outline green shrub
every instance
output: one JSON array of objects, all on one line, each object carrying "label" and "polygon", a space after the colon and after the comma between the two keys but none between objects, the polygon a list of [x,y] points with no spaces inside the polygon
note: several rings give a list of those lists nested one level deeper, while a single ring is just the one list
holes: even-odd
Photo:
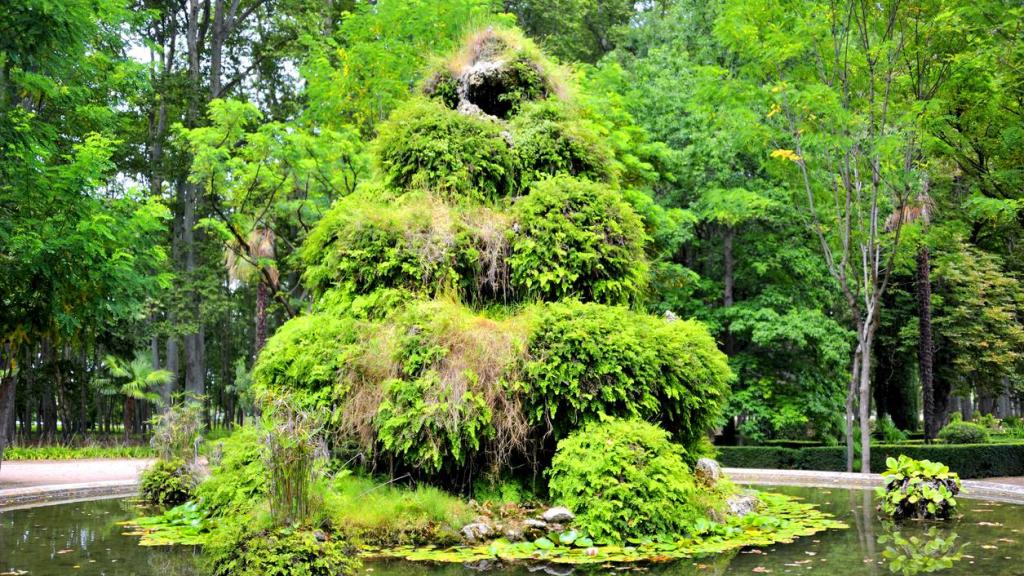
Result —
[{"label": "green shrub", "polygon": [[904,442],[908,439],[905,432],[897,427],[890,416],[887,415],[876,421],[876,432],[885,444],[895,444]]},{"label": "green shrub", "polygon": [[196,445],[203,427],[203,411],[202,404],[195,398],[187,398],[174,404],[165,411],[153,417],[153,435],[150,443],[158,452],[161,458],[165,460],[183,460],[189,463],[194,462],[196,457]]},{"label": "green shrub", "polygon": [[799,451],[788,447],[762,446],[716,446],[717,458],[722,466],[741,468],[774,469],[798,469],[797,462]]},{"label": "green shrub", "polygon": [[458,293],[467,301],[509,296],[504,258],[508,241],[506,235],[511,223],[506,215],[482,206],[450,206],[428,193],[412,193],[390,202],[360,194],[340,199],[318,224],[304,244],[303,255],[307,268],[304,279],[313,291],[322,294],[333,288],[340,288],[348,294],[366,295],[385,289],[399,289],[431,296]]},{"label": "green shrub", "polygon": [[989,442],[990,438],[987,429],[980,425],[969,422],[952,422],[946,426],[939,432],[938,437],[947,444],[981,444]]},{"label": "green shrub", "polygon": [[219,531],[217,538],[212,538],[204,551],[213,576],[347,576],[355,573],[362,564],[355,556],[356,551],[342,541],[333,538],[319,530],[284,527],[271,529],[257,526],[244,521]]},{"label": "green shrub", "polygon": [[332,388],[337,380],[337,374],[343,364],[347,348],[355,339],[355,323],[352,319],[328,313],[315,313],[295,317],[283,324],[266,344],[259,357],[253,372],[253,382],[258,388],[318,391]]},{"label": "green shrub", "polygon": [[537,424],[551,422],[557,438],[602,415],[635,418],[662,422],[688,450],[694,451],[701,440],[719,421],[732,376],[726,359],[703,324],[695,321],[669,320],[617,307],[571,302],[540,305],[529,343],[529,360],[524,367],[523,386],[530,418]]},{"label": "green shrub", "polygon": [[898,458],[887,458],[886,463],[887,468],[882,474],[886,486],[877,490],[882,500],[881,509],[888,515],[898,521],[912,518],[927,519],[948,519],[955,511],[957,504],[955,497],[960,492],[961,484],[958,475],[950,472],[948,467],[942,463],[925,460],[918,461],[901,454]]},{"label": "green shrub", "polygon": [[1000,420],[996,418],[992,413],[982,415],[975,420],[976,424],[989,430],[996,431],[1000,430]]},{"label": "green shrub", "polygon": [[310,520],[316,507],[319,503],[313,485],[318,473],[318,466],[327,455],[323,434],[326,424],[326,410],[301,406],[289,393],[270,393],[261,398],[264,422],[262,440],[265,447],[265,464],[268,470],[268,492],[271,516],[276,526],[285,526],[304,523]]},{"label": "green shrub", "polygon": [[515,162],[508,143],[502,135],[502,127],[494,122],[450,110],[441,103],[414,98],[398,108],[380,128],[375,145],[375,155],[380,173],[389,188],[400,191],[427,189],[449,199],[470,199],[479,201],[505,197],[515,192]]},{"label": "green shrub", "polygon": [[594,181],[612,181],[611,152],[581,120],[572,118],[565,105],[552,101],[544,101],[524,106],[522,111],[512,122],[514,144],[512,149],[519,169],[520,186],[525,190],[532,183],[551,176],[564,175],[579,177]]},{"label": "green shrub", "polygon": [[156,455],[156,450],[149,446],[85,446],[81,447],[59,446],[9,446],[4,451],[4,460],[63,460],[88,459],[152,458]]},{"label": "green shrub", "polygon": [[[845,446],[836,446],[834,447],[811,447],[800,449],[796,457],[796,465],[798,469],[813,470],[823,470],[846,471],[846,450]],[[856,456],[859,458],[859,451]]]},{"label": "green shrub", "polygon": [[[886,469],[886,459],[903,454],[913,458],[944,462],[962,478],[983,478],[1024,475],[1024,443],[964,445],[924,444],[872,445],[871,470],[877,473]],[[845,446],[794,449],[754,446],[731,447],[720,445],[717,449],[720,463],[724,466],[754,468],[800,469],[826,471],[844,471],[846,467]]]},{"label": "green shrub", "polygon": [[647,265],[644,258],[645,234],[641,220],[619,194],[605,185],[563,176],[559,176],[536,183],[530,193],[515,204],[514,211],[518,228],[511,242],[511,254],[508,259],[513,289],[526,296],[551,301],[572,297],[587,301],[615,304],[636,302],[647,283]]},{"label": "green shrub", "polygon": [[197,484],[196,478],[189,465],[181,458],[171,460],[158,460],[142,473],[140,481],[140,494],[145,501],[162,506],[176,506],[189,500],[192,496]]},{"label": "green shrub", "polygon": [[382,343],[370,347],[381,350],[393,368],[379,384],[382,394],[373,419],[377,439],[384,451],[406,465],[434,474],[444,469],[454,471],[466,464],[487,444],[493,465],[507,464],[513,449],[523,447],[527,428],[521,408],[506,389],[506,385],[524,351],[526,326],[520,318],[495,320],[477,314],[457,303],[434,301],[417,303],[395,317],[395,323],[380,332]]},{"label": "green shrub", "polygon": [[268,479],[265,463],[265,448],[260,440],[260,431],[253,425],[238,428],[231,436],[215,444],[210,457],[211,473],[195,490],[195,499],[202,514],[207,518],[242,515],[248,512],[267,495]]},{"label": "green shrub", "polygon": [[576,512],[575,525],[596,540],[617,543],[633,538],[664,536],[674,538],[687,534],[698,520],[705,518],[707,512],[699,505],[698,489],[690,470],[684,462],[685,452],[682,447],[671,442],[667,432],[654,425],[637,420],[610,420],[591,423],[560,441],[548,474],[550,479],[549,488],[552,500]]}]

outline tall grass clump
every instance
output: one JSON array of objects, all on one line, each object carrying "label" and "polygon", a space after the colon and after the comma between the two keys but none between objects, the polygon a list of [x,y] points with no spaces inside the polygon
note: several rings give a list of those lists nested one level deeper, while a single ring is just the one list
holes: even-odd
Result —
[{"label": "tall grass clump", "polygon": [[166,460],[180,459],[193,464],[197,456],[196,448],[203,428],[202,402],[194,397],[184,398],[153,418],[153,435],[151,439],[151,445],[157,452],[159,458]]},{"label": "tall grass clump", "polygon": [[263,399],[263,407],[267,425],[263,440],[266,449],[265,461],[270,477],[268,493],[272,520],[279,526],[303,523],[309,519],[314,506],[312,486],[318,465],[326,456],[326,447],[323,437],[326,421],[325,411],[309,408],[300,408],[292,397],[282,394],[268,394]]}]

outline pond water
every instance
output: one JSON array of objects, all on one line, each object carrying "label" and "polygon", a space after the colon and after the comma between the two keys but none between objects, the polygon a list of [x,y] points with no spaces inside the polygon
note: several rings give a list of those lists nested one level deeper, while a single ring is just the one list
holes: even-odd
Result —
[{"label": "pond water", "polygon": [[[740,553],[650,567],[650,573],[683,576],[702,574],[826,574],[848,576],[892,574],[891,567],[905,566],[897,574],[933,573],[951,576],[1024,576],[1024,506],[961,499],[961,520],[941,527],[913,524],[902,526],[901,537],[919,539],[897,546],[891,542],[894,527],[878,519],[872,492],[859,490],[774,487],[768,490],[795,495],[817,504],[851,526],[846,530],[834,530],[762,550],[745,550]],[[190,576],[203,574],[195,567],[195,549],[140,548],[135,537],[125,536],[116,522],[138,516],[138,510],[128,500],[101,500],[0,512],[0,576],[21,575]],[[366,576],[450,576],[475,573],[481,568],[456,565],[432,566],[402,562],[372,563],[364,565]],[[572,568],[561,566],[546,567],[541,572],[534,566],[492,570],[496,576],[526,575],[530,573],[569,574]],[[596,573],[610,573],[608,569],[596,568]],[[943,567],[942,556],[950,568]]]}]

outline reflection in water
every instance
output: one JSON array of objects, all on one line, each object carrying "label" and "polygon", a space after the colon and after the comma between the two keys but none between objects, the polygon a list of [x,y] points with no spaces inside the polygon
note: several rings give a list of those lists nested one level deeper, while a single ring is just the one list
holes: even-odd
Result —
[{"label": "reflection in water", "polygon": [[888,565],[890,571],[905,576],[915,576],[919,574],[930,573],[950,568],[963,558],[962,544],[958,543],[958,534],[952,529],[932,526],[921,536],[913,535],[907,536],[900,532],[894,524],[886,523],[888,532],[879,536],[878,543],[886,546],[882,554]]}]

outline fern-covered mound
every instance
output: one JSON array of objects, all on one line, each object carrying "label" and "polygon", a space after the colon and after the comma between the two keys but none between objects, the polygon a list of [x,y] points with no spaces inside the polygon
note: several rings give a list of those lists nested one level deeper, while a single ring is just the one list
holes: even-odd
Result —
[{"label": "fern-covered mound", "polygon": [[642,306],[650,272],[645,250],[649,240],[644,221],[634,210],[636,192],[618,186],[614,154],[579,113],[564,73],[516,30],[487,28],[471,35],[462,49],[433,66],[419,92],[382,123],[374,149],[377,174],[351,195],[338,200],[310,234],[301,251],[307,285],[318,300],[312,312],[284,324],[261,352],[253,376],[256,389],[299,391],[310,404],[331,409],[339,456],[357,456],[372,469],[403,470],[417,478],[464,491],[480,473],[498,477],[511,472],[537,480],[552,457],[556,442],[601,415],[635,418],[664,424],[688,454],[699,455],[701,438],[718,423],[732,373],[705,326],[695,321],[672,321],[646,314]]},{"label": "fern-covered mound", "polygon": [[[302,536],[297,547],[319,546],[325,559],[335,558],[334,536],[363,545],[363,554],[460,561],[477,557],[597,562],[700,553],[777,542],[833,526],[822,514],[781,497],[763,497],[761,510],[744,517],[728,512],[731,485],[699,486],[690,467],[707,452],[707,433],[719,424],[733,372],[704,324],[648,314],[643,307],[651,270],[646,256],[653,225],[636,213],[653,203],[644,191],[622,189],[617,171],[622,164],[576,106],[566,74],[516,31],[489,28],[472,35],[463,49],[434,65],[419,90],[381,126],[374,148],[376,174],[334,205],[310,233],[300,254],[306,268],[304,279],[316,302],[308,313],[286,322],[264,346],[252,374],[256,393],[290,393],[302,405],[331,415],[327,424],[334,467],[351,467],[358,476],[385,473],[417,484],[414,497],[395,485],[394,499],[413,505],[369,518],[363,506],[349,502],[348,476],[317,480],[320,506],[310,528],[326,532],[319,545]],[[258,450],[240,441],[196,490],[197,500],[140,523],[151,542],[202,542],[216,536],[221,518],[236,514],[259,519],[270,481],[258,473]],[[481,483],[514,486],[573,508],[575,525],[550,524],[548,532],[505,540],[500,524],[524,528],[531,506],[504,508],[497,520],[489,507],[474,509],[428,485],[469,496]],[[463,546],[444,552],[430,546],[462,541],[490,541],[486,549]],[[616,547],[637,537],[659,539],[659,549]],[[492,524],[462,527],[468,509]],[[271,554],[289,535],[266,531]]]}]

